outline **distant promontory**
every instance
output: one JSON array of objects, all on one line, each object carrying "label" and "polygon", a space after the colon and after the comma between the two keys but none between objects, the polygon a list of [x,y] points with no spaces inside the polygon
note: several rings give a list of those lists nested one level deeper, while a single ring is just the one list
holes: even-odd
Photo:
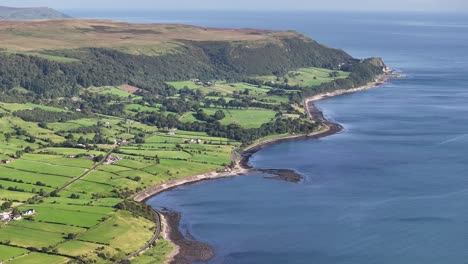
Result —
[{"label": "distant promontory", "polygon": [[70,18],[69,16],[51,8],[45,7],[36,7],[20,8],[12,7],[0,6],[0,20],[23,20],[46,19],[59,19]]}]

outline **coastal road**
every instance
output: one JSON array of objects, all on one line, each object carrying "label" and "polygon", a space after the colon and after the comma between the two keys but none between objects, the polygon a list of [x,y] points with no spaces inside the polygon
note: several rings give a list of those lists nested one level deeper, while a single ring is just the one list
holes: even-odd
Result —
[{"label": "coastal road", "polygon": [[136,252],[129,255],[120,261],[119,263],[124,263],[122,262],[130,260],[133,258],[138,256],[142,254],[154,245],[155,245],[155,243],[159,238],[160,237],[162,228],[161,227],[161,217],[160,213],[156,210],[153,209],[156,213],[158,216],[158,222],[156,226],[156,231],[150,241],[148,241],[146,245],[142,248]]}]

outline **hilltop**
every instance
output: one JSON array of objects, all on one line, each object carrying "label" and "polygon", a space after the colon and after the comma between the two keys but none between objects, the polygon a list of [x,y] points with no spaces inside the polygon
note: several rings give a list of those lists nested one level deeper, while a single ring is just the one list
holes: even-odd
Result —
[{"label": "hilltop", "polygon": [[60,12],[50,8],[44,7],[17,8],[13,7],[0,6],[0,20],[21,20],[44,19],[59,19],[68,18],[70,17]]}]

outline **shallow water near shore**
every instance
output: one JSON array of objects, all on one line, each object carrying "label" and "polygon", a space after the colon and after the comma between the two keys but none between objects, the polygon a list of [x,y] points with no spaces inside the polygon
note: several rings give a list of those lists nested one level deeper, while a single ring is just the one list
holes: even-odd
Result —
[{"label": "shallow water near shore", "polygon": [[264,179],[264,174],[253,174],[240,177],[201,182],[167,191],[149,200],[149,204],[157,208],[167,207],[182,213],[181,227],[198,239],[213,245],[217,256],[207,263],[335,264],[340,263],[366,264],[385,263],[465,263],[468,258],[468,230],[466,226],[468,219],[468,154],[468,17],[460,15],[383,14],[307,13],[226,13],[176,13],[128,15],[123,20],[149,22],[176,21],[206,26],[287,29],[298,30],[327,45],[341,48],[358,57],[382,56],[391,67],[408,74],[408,78],[392,80],[380,88],[323,100],[317,103],[328,118],[345,126],[342,133],[316,140],[300,140],[272,145],[251,156],[250,165],[264,169],[292,169],[304,175],[304,180],[298,184]]}]

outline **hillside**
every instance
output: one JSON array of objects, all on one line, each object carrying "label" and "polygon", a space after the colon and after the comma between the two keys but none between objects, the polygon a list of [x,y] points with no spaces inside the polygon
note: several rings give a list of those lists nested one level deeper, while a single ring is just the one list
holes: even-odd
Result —
[{"label": "hillside", "polygon": [[[78,87],[128,84],[147,89],[153,89],[168,81],[180,81],[194,78],[242,80],[250,76],[279,74],[303,67],[314,67],[335,69],[358,62],[343,51],[326,47],[299,33],[291,31],[273,31],[246,29],[216,29],[182,25],[154,24],[132,24],[109,21],[85,20],[55,20],[53,21],[0,21],[0,47],[3,51],[0,64],[0,71],[5,77],[0,86],[0,90],[10,89],[19,86],[49,96],[60,96],[76,93]],[[47,77],[43,74],[45,66],[47,70]],[[48,82],[48,87],[43,86]]]},{"label": "hillside", "polygon": [[50,8],[42,7],[19,8],[0,6],[0,20],[22,20],[45,19],[59,19],[68,18],[68,16],[60,12]]},{"label": "hillside", "polygon": [[[330,128],[319,118],[311,121],[302,105],[305,97],[318,93],[352,88],[374,80],[386,68],[381,59],[355,59],[343,51],[327,47],[297,32],[244,29],[212,29],[185,25],[137,24],[90,20],[49,20],[29,22],[0,20],[0,262],[15,263],[95,263],[100,264],[123,263],[161,264],[172,249],[171,244],[161,239],[155,241],[160,231],[160,216],[148,206],[133,201],[131,197],[154,186],[195,175],[235,170],[243,148],[253,143],[291,136],[306,135],[326,132]],[[141,256],[128,260],[149,244],[155,245]]]}]

